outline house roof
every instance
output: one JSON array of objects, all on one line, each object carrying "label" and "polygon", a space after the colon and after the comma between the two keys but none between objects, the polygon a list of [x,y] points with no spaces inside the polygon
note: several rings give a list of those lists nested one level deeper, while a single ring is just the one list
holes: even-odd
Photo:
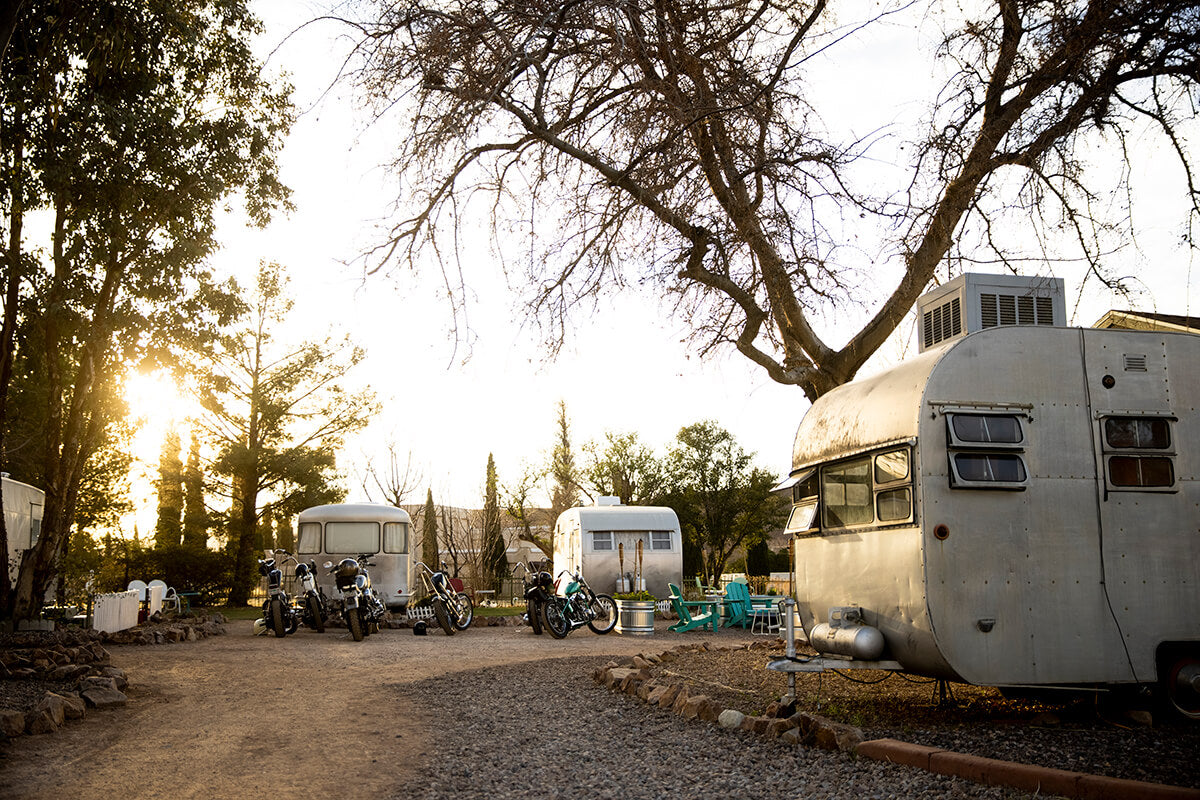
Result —
[{"label": "house roof", "polygon": [[1110,310],[1094,324],[1092,328],[1117,328],[1135,330],[1164,331],[1179,331],[1200,333],[1200,317],[1129,310]]}]

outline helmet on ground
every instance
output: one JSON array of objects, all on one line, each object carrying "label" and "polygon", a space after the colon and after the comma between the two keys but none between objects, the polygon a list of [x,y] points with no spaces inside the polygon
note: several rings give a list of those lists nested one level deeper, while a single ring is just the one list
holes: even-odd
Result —
[{"label": "helmet on ground", "polygon": [[253,635],[264,635],[268,630],[265,618],[259,618],[254,621],[253,626]]}]

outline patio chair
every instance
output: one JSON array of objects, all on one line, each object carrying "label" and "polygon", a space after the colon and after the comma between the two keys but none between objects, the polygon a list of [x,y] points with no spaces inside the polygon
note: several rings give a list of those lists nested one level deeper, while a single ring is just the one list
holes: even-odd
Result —
[{"label": "patio chair", "polygon": [[725,588],[725,602],[726,618],[723,624],[726,627],[739,626],[744,629],[751,626],[753,619],[751,612],[751,603],[747,585],[735,581],[727,584]]},{"label": "patio chair", "polygon": [[679,618],[679,621],[667,629],[674,632],[683,632],[691,630],[708,628],[714,632],[716,631],[716,622],[714,613],[710,611],[696,615],[691,614],[691,608],[712,607],[712,601],[685,601],[678,586],[674,584],[668,584],[671,594],[670,601],[673,609]]}]

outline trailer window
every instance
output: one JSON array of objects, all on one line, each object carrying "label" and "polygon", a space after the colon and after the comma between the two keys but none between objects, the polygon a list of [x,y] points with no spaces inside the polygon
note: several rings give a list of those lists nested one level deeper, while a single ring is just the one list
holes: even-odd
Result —
[{"label": "trailer window", "polygon": [[1104,418],[1102,427],[1105,456],[1107,467],[1108,488],[1116,490],[1172,490],[1175,484],[1170,418],[1156,417],[1112,416]]},{"label": "trailer window", "polygon": [[1023,462],[1019,455],[1008,453],[987,454],[983,453],[955,453],[953,459],[956,474],[961,482],[978,483],[1021,483],[1025,481],[1026,474]]},{"label": "trailer window", "polygon": [[870,458],[863,458],[824,468],[822,472],[821,496],[824,501],[825,514],[824,521],[827,526],[837,527],[870,523],[874,521]]},{"label": "trailer window", "polygon": [[384,552],[404,554],[408,552],[408,524],[401,522],[389,522],[384,524],[383,529]]},{"label": "trailer window", "polygon": [[1109,417],[1104,421],[1105,439],[1108,446],[1115,449],[1166,449],[1170,447],[1170,433],[1168,419],[1161,418]]},{"label": "trailer window", "polygon": [[907,449],[886,452],[875,456],[875,466],[874,479],[876,484],[886,484],[909,479],[909,453]]},{"label": "trailer window", "polygon": [[953,413],[948,415],[951,444],[987,444],[1012,445],[1021,443],[1023,439],[1020,421],[1016,415],[1006,414],[971,414]]},{"label": "trailer window", "polygon": [[299,524],[297,552],[303,554],[316,554],[321,552],[321,523],[307,522]]},{"label": "trailer window", "polygon": [[326,522],[326,553],[343,554],[379,553],[379,522],[355,521],[353,522]]},{"label": "trailer window", "polygon": [[670,551],[672,548],[672,536],[670,531],[650,531],[650,544],[652,550],[663,551]]},{"label": "trailer window", "polygon": [[904,488],[882,491],[876,496],[877,515],[880,522],[894,522],[907,520],[911,517],[912,503],[910,488]]},{"label": "trailer window", "polygon": [[817,506],[817,502],[814,498],[804,503],[794,506],[790,514],[785,530],[789,533],[802,533],[814,528]]},{"label": "trailer window", "polygon": [[592,540],[592,551],[612,551],[614,548],[613,540],[615,535],[610,531],[608,532],[594,532],[591,534]]}]

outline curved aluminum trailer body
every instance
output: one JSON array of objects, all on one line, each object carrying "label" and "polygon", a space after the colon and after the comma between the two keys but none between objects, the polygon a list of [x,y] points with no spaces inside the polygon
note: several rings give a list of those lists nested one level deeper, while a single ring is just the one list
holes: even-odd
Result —
[{"label": "curved aluminum trailer body", "polygon": [[1200,335],[1008,325],[989,329],[929,350],[879,375],[846,384],[816,401],[798,427],[793,454],[793,530],[799,614],[806,631],[827,620],[831,608],[855,605],[885,635],[885,655],[913,672],[987,685],[1071,686],[1152,682],[1160,677],[1163,653],[1200,653],[1200,485]]},{"label": "curved aluminum trailer body", "polygon": [[306,561],[310,558],[317,560],[317,581],[328,596],[336,597],[333,578],[321,567],[326,560],[335,562],[367,552],[372,555],[370,573],[372,587],[379,591],[386,605],[392,608],[405,608],[411,595],[411,518],[407,512],[394,506],[372,503],[325,504],[305,509],[298,516],[297,558]]}]

